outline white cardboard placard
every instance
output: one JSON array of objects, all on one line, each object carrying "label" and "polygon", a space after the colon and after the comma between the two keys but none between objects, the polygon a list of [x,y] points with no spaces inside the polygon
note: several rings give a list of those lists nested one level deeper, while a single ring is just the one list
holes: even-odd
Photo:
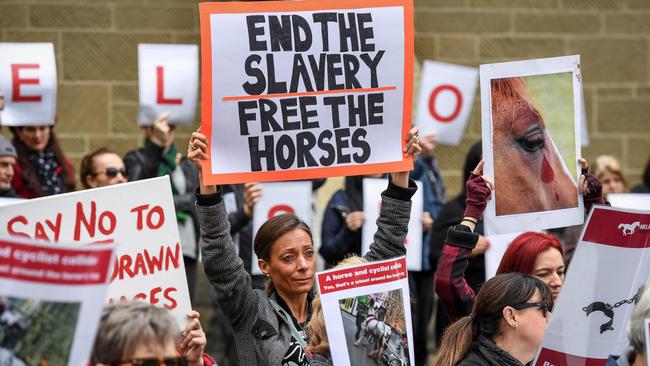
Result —
[{"label": "white cardboard placard", "polygon": [[416,123],[422,135],[434,131],[438,137],[438,142],[442,144],[459,145],[466,126],[469,120],[478,83],[478,69],[476,68],[426,60],[423,62],[417,106]]},{"label": "white cardboard placard", "polygon": [[[363,178],[363,202],[365,218],[362,228],[362,247],[361,251],[364,255],[369,251],[370,247],[374,240],[374,235],[377,230],[377,219],[379,218],[381,202],[381,194],[386,188],[388,184],[388,179]],[[407,265],[407,269],[411,271],[422,271],[422,239],[423,231],[422,227],[423,199],[422,186],[420,182],[416,181],[418,189],[411,199],[412,203],[407,235],[404,243],[407,249],[406,259]]]},{"label": "white cardboard placard", "polygon": [[[581,157],[582,89],[579,55],[561,57],[480,65],[483,155],[485,160],[484,173],[494,184],[495,190],[485,209],[485,226],[487,235],[533,230],[540,230],[581,224],[585,220],[582,198],[577,188],[580,167],[577,161]],[[510,120],[511,126],[505,126],[503,121],[497,121],[501,129],[493,129],[494,123],[492,113],[492,81],[496,79],[523,79],[527,89],[530,79],[568,77],[568,95],[555,95],[559,104],[566,105],[574,114],[566,114],[558,121],[546,119],[544,124],[540,124],[537,117],[530,117],[532,108],[513,109],[511,113],[524,113]],[[552,115],[548,110],[537,108],[544,120],[544,113]],[[560,149],[555,141],[561,138],[564,143]],[[555,122],[553,136],[549,131],[549,126]],[[532,94],[533,103],[540,97]],[[553,85],[545,89],[554,91]],[[509,107],[504,104],[496,107]],[[503,131],[512,131],[506,135]]]},{"label": "white cardboard placard", "polygon": [[613,207],[629,209],[647,210],[650,209],[650,194],[638,193],[609,193],[607,196],[607,200]]},{"label": "white cardboard placard", "polygon": [[142,126],[151,125],[162,113],[169,112],[168,123],[177,125],[193,124],[197,105],[198,87],[198,46],[191,44],[138,44],[139,101],[138,125]]},{"label": "white cardboard placard", "polygon": [[[294,182],[287,182],[265,183],[261,184],[262,190],[262,199],[255,205],[253,213],[253,238],[255,237],[258,230],[266,221],[275,216],[283,214],[294,214],[311,227],[312,219],[312,185],[311,181],[298,181]],[[262,273],[258,265],[258,258],[253,249],[251,259],[251,273],[255,275],[261,275]]]},{"label": "white cardboard placard", "polygon": [[0,43],[0,90],[4,95],[5,108],[0,114],[0,124],[5,126],[54,125],[56,116],[57,86],[57,72],[53,43]]}]

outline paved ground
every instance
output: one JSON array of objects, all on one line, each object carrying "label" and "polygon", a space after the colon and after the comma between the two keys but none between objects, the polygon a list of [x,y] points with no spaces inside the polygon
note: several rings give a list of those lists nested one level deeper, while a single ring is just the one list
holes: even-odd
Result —
[{"label": "paved ground", "polygon": [[348,313],[342,312],[344,331],[346,335],[347,345],[350,355],[350,364],[356,366],[378,366],[373,359],[367,356],[367,353],[371,350],[374,345],[367,344],[367,341],[362,341],[360,346],[354,346],[354,336],[356,332],[356,325],[355,318]]}]

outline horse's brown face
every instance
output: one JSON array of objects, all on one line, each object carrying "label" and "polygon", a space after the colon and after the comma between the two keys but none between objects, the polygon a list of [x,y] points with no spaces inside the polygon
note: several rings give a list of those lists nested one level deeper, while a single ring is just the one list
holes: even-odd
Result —
[{"label": "horse's brown face", "polygon": [[576,185],[566,171],[559,155],[555,150],[551,137],[546,130],[542,116],[524,99],[520,98],[515,100],[509,98],[508,103],[493,104],[493,142],[496,207],[496,215],[505,215],[577,207],[577,190]]}]

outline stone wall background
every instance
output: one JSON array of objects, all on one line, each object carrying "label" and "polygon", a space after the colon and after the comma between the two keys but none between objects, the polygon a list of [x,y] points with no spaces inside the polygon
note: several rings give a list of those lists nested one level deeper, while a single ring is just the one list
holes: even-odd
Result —
[{"label": "stone wall background", "polygon": [[[620,158],[631,185],[637,184],[650,152],[650,129],[647,120],[650,110],[650,0],[415,0],[415,50],[418,60],[431,59],[474,66],[483,63],[581,53],[582,59],[590,142],[583,155],[590,159],[604,152]],[[55,43],[59,84],[57,133],[67,154],[77,163],[84,154],[106,145],[122,154],[143,143],[136,124],[137,102],[137,44],[142,42],[159,43],[200,43],[197,0],[0,0],[0,41],[22,42],[37,41]],[[477,97],[467,132],[460,147],[439,146],[438,155],[450,196],[460,191],[462,163],[469,146],[480,137],[480,98]],[[198,112],[196,125],[180,128],[177,134],[180,146],[184,145],[192,130],[199,126]]]}]

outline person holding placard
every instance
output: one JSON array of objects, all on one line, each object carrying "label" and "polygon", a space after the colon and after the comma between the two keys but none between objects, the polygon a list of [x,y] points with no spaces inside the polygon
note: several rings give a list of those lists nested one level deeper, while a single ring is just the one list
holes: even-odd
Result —
[{"label": "person holding placard", "polygon": [[126,183],[128,180],[124,163],[121,157],[107,148],[101,148],[91,153],[86,155],[82,159],[80,169],[80,179],[85,189],[107,186],[117,184]]},{"label": "person holding placard", "polygon": [[186,274],[190,296],[193,300],[196,277],[196,264],[198,257],[198,221],[194,207],[193,192],[198,185],[198,174],[193,164],[177,150],[174,143],[175,131],[175,125],[168,123],[169,113],[164,113],[151,125],[140,126],[145,138],[144,147],[131,151],[125,155],[124,160],[127,175],[130,181],[134,181],[168,175],[171,181],[174,203],[179,234],[181,241]]},{"label": "person holding placard", "polygon": [[[467,285],[464,275],[471,252],[478,241],[478,235],[473,232],[492,194],[493,185],[483,174],[483,161],[481,161],[467,179],[467,203],[463,218],[460,224],[449,228],[445,245],[442,252],[435,278],[435,289],[447,313],[452,321],[471,313],[476,297],[474,290]],[[564,280],[565,265],[563,261],[562,248],[558,239],[553,235],[534,232],[526,232],[515,238],[502,258],[497,274],[517,272],[536,277],[543,281],[551,290],[552,301],[556,300]],[[587,173],[586,160],[580,159],[582,166],[581,188],[584,193],[583,197],[585,209],[589,210],[593,204],[603,204],[600,182],[593,176]]]},{"label": "person holding placard", "polygon": [[90,364],[95,366],[124,365],[156,366],[160,365],[171,366],[216,366],[214,359],[203,352],[207,342],[199,320],[199,312],[191,311],[188,315],[188,324],[182,332],[178,329],[177,323],[168,311],[144,302],[135,301],[110,304],[104,307],[91,358]]},{"label": "person holding placard", "polygon": [[[316,261],[310,228],[293,215],[279,215],[267,221],[258,231],[254,243],[260,269],[269,277],[266,291],[252,289],[249,276],[244,269],[243,263],[236,253],[229,231],[229,226],[220,187],[201,184],[197,204],[203,242],[202,255],[205,270],[218,299],[233,327],[241,365],[309,365],[309,360],[304,350],[308,339],[303,328],[313,312],[309,305],[316,291],[314,284]],[[405,255],[403,241],[406,236],[410,211],[410,199],[417,189],[414,182],[410,181],[407,172],[391,173],[391,181],[383,196],[382,210],[378,223],[379,227],[370,251],[365,257],[369,260],[379,260]],[[208,158],[208,140],[202,133],[194,132],[188,147],[188,157],[198,165]],[[420,151],[416,129],[412,129],[406,137],[407,144],[403,152],[408,156],[416,156]]]},{"label": "person holding placard", "polygon": [[518,273],[509,273],[496,276],[486,282],[478,293],[475,305],[470,313],[447,328],[444,334],[439,351],[432,366],[468,366],[472,365],[509,366],[522,366],[532,361],[541,342],[550,316],[549,305],[552,301],[550,290],[542,281],[534,277]]},{"label": "person holding placard", "polygon": [[15,192],[11,184],[13,178],[17,155],[14,147],[5,137],[0,135],[0,198],[17,198],[19,197]]},{"label": "person holding placard", "polygon": [[638,299],[630,317],[628,325],[628,338],[630,346],[628,350],[619,356],[611,356],[607,361],[606,366],[648,366],[647,360],[648,358],[647,351],[650,340],[646,339],[646,327],[650,326],[648,322],[650,319],[650,291],[648,291],[650,283],[647,284],[638,290],[637,297]]},{"label": "person holding placard", "polygon": [[[10,129],[14,137],[12,141],[17,153],[17,159],[12,184],[17,194],[24,198],[34,198],[75,191],[76,182],[73,164],[64,154],[53,131],[54,126],[48,125],[26,125],[24,126],[11,126]],[[0,93],[0,111],[4,110],[4,95]]]}]

